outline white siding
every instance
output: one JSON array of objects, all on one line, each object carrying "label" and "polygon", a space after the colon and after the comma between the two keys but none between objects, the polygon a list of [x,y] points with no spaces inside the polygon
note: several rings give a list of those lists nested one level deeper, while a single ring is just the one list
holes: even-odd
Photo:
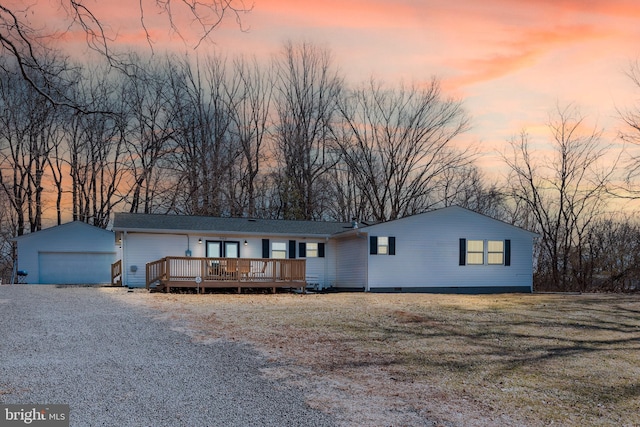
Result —
[{"label": "white siding", "polygon": [[145,287],[146,263],[158,260],[167,256],[185,256],[185,252],[188,248],[192,251],[192,256],[204,256],[199,253],[204,250],[204,242],[198,245],[198,238],[185,235],[161,234],[133,233],[128,233],[123,242],[123,251],[124,255],[123,272],[124,275],[123,284],[127,286],[138,287]]},{"label": "white siding", "polygon": [[[461,208],[451,207],[366,228],[368,233],[375,236],[396,236],[396,255],[369,255],[369,272],[368,279],[370,288],[402,288],[423,287],[427,288],[500,287],[523,286],[532,287],[532,234],[523,230]],[[511,240],[511,265],[459,265],[459,240],[462,238],[469,240]]]},{"label": "white siding", "polygon": [[[369,290],[383,289],[437,288],[494,288],[523,287],[531,289],[533,260],[532,251],[534,234],[458,207],[451,207],[381,224],[348,231],[327,240],[310,238],[304,239],[299,236],[267,236],[270,242],[286,242],[296,240],[296,257],[300,259],[299,242],[325,242],[325,258],[306,258],[307,276],[310,283],[318,283],[323,287],[334,286],[338,288],[359,288]],[[190,235],[128,232],[123,238],[124,284],[131,286],[145,286],[145,264],[168,256],[183,256],[188,248],[193,257],[205,257],[206,240],[240,241],[240,257],[245,258],[262,258],[262,236],[195,234]],[[459,265],[459,242],[461,238],[468,240],[511,240],[511,265]],[[369,255],[369,236],[395,236],[395,255]],[[137,271],[132,271],[132,266],[137,266]]]},{"label": "white siding", "polygon": [[[206,257],[206,240],[217,240],[236,241],[240,242],[240,258],[262,258],[262,237],[227,236],[190,235],[141,233],[128,232],[125,237],[123,244],[124,262],[124,286],[141,287],[145,286],[146,263],[155,261],[167,256],[184,256],[188,247],[193,257]],[[288,250],[289,240],[296,240],[296,254],[299,259],[298,242],[310,242],[325,243],[325,257],[306,258],[306,273],[312,283],[317,283],[326,288],[335,276],[335,250],[335,244],[331,242],[326,243],[324,240],[304,239],[294,237],[280,236],[276,237],[268,236],[269,242],[285,242]],[[198,243],[201,238],[202,243]],[[246,240],[247,245],[243,245]]]},{"label": "white siding", "polygon": [[367,259],[368,247],[366,234],[360,234],[362,235],[345,238],[341,238],[338,242],[336,268],[336,276],[335,287],[340,288],[366,288],[367,274]]},{"label": "white siding", "polygon": [[[335,280],[335,272],[336,246],[335,242],[322,239],[307,238],[307,239],[297,240],[297,258],[306,259],[306,277],[308,286],[317,286],[321,289],[332,286]],[[299,250],[299,242],[308,243],[313,243],[324,244],[324,257],[301,257]]]},{"label": "white siding", "polygon": [[328,240],[325,244],[325,255],[324,274],[324,278],[323,287],[331,287],[335,286],[337,279],[337,261],[339,258],[338,246],[337,241],[333,240]]},{"label": "white siding", "polygon": [[[106,284],[110,282],[110,265],[117,260],[117,252],[114,233],[80,222],[72,222],[59,226],[53,227],[16,238],[18,249],[18,269],[27,271],[27,283],[36,284]],[[92,275],[91,270],[96,272]]]}]

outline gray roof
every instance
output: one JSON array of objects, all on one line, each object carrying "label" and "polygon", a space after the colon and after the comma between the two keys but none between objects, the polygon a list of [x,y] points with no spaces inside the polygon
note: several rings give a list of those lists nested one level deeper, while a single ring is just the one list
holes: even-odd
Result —
[{"label": "gray roof", "polygon": [[352,229],[352,223],[316,221],[280,220],[244,218],[230,218],[199,216],[128,213],[116,213],[114,218],[113,231],[145,231],[168,232],[176,231],[185,232],[211,232],[247,234],[279,234],[294,235],[327,236]]},{"label": "gray roof", "polygon": [[17,241],[28,240],[32,238],[44,238],[48,235],[62,230],[66,230],[74,228],[82,228],[84,234],[91,233],[105,233],[114,234],[110,231],[81,221],[73,221],[63,224],[49,227],[38,231],[32,232],[11,238],[10,241]]}]

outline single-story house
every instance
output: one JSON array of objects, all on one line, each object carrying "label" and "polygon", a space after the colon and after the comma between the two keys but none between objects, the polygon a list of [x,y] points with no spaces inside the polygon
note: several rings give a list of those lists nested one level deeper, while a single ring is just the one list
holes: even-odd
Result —
[{"label": "single-story house", "polygon": [[111,266],[118,258],[118,248],[115,243],[114,233],[79,221],[75,221],[16,237],[12,239],[17,247],[17,270],[23,273],[22,281],[29,284],[109,284],[111,280]]},{"label": "single-story house", "polygon": [[[453,292],[476,293],[503,292],[532,292],[533,242],[536,234],[460,207],[453,206],[386,222],[368,225],[352,223],[278,220],[122,213],[115,214],[113,229],[122,253],[123,285],[135,287],[149,286],[148,275],[157,270],[157,277],[177,274],[185,280],[196,280],[199,285],[207,277],[219,277],[219,265],[207,264],[207,271],[194,261],[200,259],[233,259],[234,280],[241,280],[243,259],[246,264],[246,278],[261,269],[284,269],[284,261],[268,264],[266,260],[299,260],[304,263],[304,279],[307,287],[389,292]],[[147,268],[149,264],[168,257],[179,259],[182,273],[176,273],[177,267],[161,266],[155,270]],[[287,269],[297,271],[292,264]]]}]

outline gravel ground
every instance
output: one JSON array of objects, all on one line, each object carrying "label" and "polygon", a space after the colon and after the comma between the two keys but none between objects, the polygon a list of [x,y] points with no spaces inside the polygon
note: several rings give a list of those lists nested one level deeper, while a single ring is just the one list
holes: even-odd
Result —
[{"label": "gravel ground", "polygon": [[0,403],[70,404],[70,426],[327,426],[336,424],[329,416],[312,409],[305,403],[301,392],[275,380],[262,377],[259,369],[268,367],[266,360],[247,345],[223,341],[203,343],[194,342],[186,335],[170,328],[169,322],[155,318],[152,311],[124,304],[91,287],[17,286],[0,286]]}]

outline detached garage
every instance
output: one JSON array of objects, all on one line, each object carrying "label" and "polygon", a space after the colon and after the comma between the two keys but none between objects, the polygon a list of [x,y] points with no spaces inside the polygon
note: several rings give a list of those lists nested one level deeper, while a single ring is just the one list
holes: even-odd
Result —
[{"label": "detached garage", "polygon": [[18,270],[28,273],[24,278],[26,283],[33,284],[109,284],[111,280],[111,264],[117,260],[117,248],[115,244],[114,233],[79,221],[76,221],[14,238],[17,245]]}]

